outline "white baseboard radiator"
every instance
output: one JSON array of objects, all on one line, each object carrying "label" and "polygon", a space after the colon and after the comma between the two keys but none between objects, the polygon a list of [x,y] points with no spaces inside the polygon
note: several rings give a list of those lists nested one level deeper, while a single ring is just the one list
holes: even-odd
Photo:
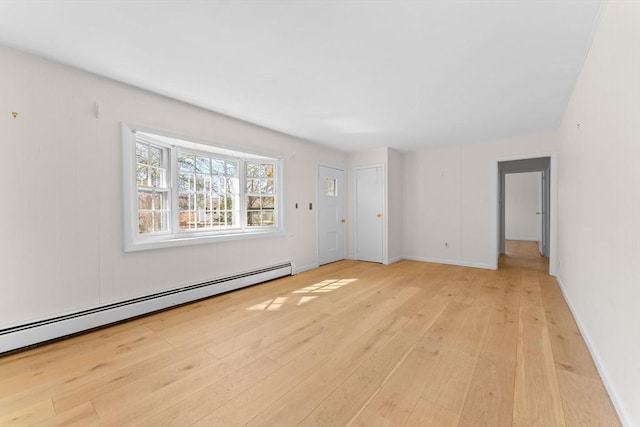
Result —
[{"label": "white baseboard radiator", "polygon": [[281,277],[293,274],[293,263],[289,262],[217,279],[157,293],[120,302],[15,326],[0,329],[0,354],[111,324],[117,322],[183,304]]}]

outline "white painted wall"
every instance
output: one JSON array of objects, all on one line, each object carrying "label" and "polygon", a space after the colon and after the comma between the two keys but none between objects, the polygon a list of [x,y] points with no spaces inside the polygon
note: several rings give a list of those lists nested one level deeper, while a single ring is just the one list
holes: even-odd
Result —
[{"label": "white painted wall", "polygon": [[388,178],[387,199],[387,213],[386,217],[387,231],[387,257],[386,262],[390,263],[398,261],[402,258],[403,220],[403,157],[401,153],[392,149],[388,149],[388,161],[387,174]]},{"label": "white painted wall", "polygon": [[558,275],[567,298],[626,426],[640,426],[640,263],[640,2],[608,1],[603,12],[590,50],[567,107],[561,129],[561,142],[559,148],[559,170]]},{"label": "white painted wall", "polygon": [[507,240],[518,240],[541,241],[542,220],[542,216],[535,213],[541,211],[541,172],[529,172],[527,173],[511,173],[505,175],[505,236]]},{"label": "white painted wall", "polygon": [[[403,253],[405,258],[419,260],[485,268],[497,268],[497,162],[516,159],[554,155],[558,134],[554,132],[527,135],[462,146],[426,150],[404,154],[404,212]],[[554,185],[555,164],[552,156],[551,262],[550,270],[554,271],[555,240]]]},{"label": "white painted wall", "polygon": [[[317,162],[346,167],[346,155],[275,132],[6,48],[0,48],[0,138],[2,149],[0,168],[0,189],[3,195],[0,226],[0,328],[76,311],[290,260],[299,268],[317,265],[316,212],[308,209],[308,203],[316,201]],[[123,216],[121,130],[122,120],[200,139],[282,156],[284,160],[284,211],[286,232],[285,236],[241,241],[127,253],[123,252]],[[94,102],[101,104],[99,118],[94,113]],[[12,119],[10,111],[19,112],[18,118]]]},{"label": "white painted wall", "polygon": [[404,154],[404,227],[403,252],[405,257],[412,259],[436,261],[437,260],[448,260],[453,263],[462,261],[460,251],[461,246],[460,223],[461,212],[460,203],[460,182],[461,176],[460,165],[461,147],[454,147]]}]

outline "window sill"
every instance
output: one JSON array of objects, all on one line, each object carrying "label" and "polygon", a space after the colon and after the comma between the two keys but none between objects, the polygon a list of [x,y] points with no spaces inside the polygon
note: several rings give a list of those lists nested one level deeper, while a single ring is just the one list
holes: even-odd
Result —
[{"label": "window sill", "polygon": [[283,230],[271,228],[267,230],[258,230],[223,233],[212,235],[182,235],[178,236],[170,235],[164,235],[143,238],[139,238],[134,241],[125,241],[125,252],[132,252],[157,249],[215,243],[234,241],[267,237],[278,237],[286,235]]}]

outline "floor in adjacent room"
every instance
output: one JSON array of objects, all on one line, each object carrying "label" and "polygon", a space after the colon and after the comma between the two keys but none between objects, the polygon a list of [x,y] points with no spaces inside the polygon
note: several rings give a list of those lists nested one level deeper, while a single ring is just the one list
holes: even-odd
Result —
[{"label": "floor in adjacent room", "polygon": [[509,242],[497,271],[409,261],[386,265],[344,260],[307,272],[219,296],[51,344],[0,357],[0,425],[144,425],[359,426],[614,426],[620,424],[585,344],[554,278],[547,274],[548,261],[538,254],[536,242]]}]

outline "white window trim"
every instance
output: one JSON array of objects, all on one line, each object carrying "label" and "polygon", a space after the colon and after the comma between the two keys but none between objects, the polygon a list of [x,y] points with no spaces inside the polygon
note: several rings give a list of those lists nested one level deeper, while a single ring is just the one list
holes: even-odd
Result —
[{"label": "white window trim", "polygon": [[[123,202],[124,208],[124,250],[127,252],[238,240],[280,236],[284,236],[283,192],[283,162],[280,156],[256,154],[227,146],[220,146],[204,141],[172,134],[159,130],[123,122],[122,127]],[[181,146],[191,151],[198,151],[236,159],[251,160],[264,160],[274,162],[276,167],[275,181],[276,189],[276,210],[277,226],[272,226],[206,231],[192,230],[178,231],[173,219],[177,212],[177,179],[174,175],[177,155],[176,145],[172,144],[170,140],[179,140]],[[167,181],[172,195],[170,200],[171,212],[170,216],[171,224],[170,231],[145,235],[138,234],[137,199],[137,191],[135,169],[135,131],[153,134],[167,140],[159,143],[169,148],[170,156]],[[240,211],[245,210],[245,196],[243,171],[245,167],[239,167],[240,187]]]}]

